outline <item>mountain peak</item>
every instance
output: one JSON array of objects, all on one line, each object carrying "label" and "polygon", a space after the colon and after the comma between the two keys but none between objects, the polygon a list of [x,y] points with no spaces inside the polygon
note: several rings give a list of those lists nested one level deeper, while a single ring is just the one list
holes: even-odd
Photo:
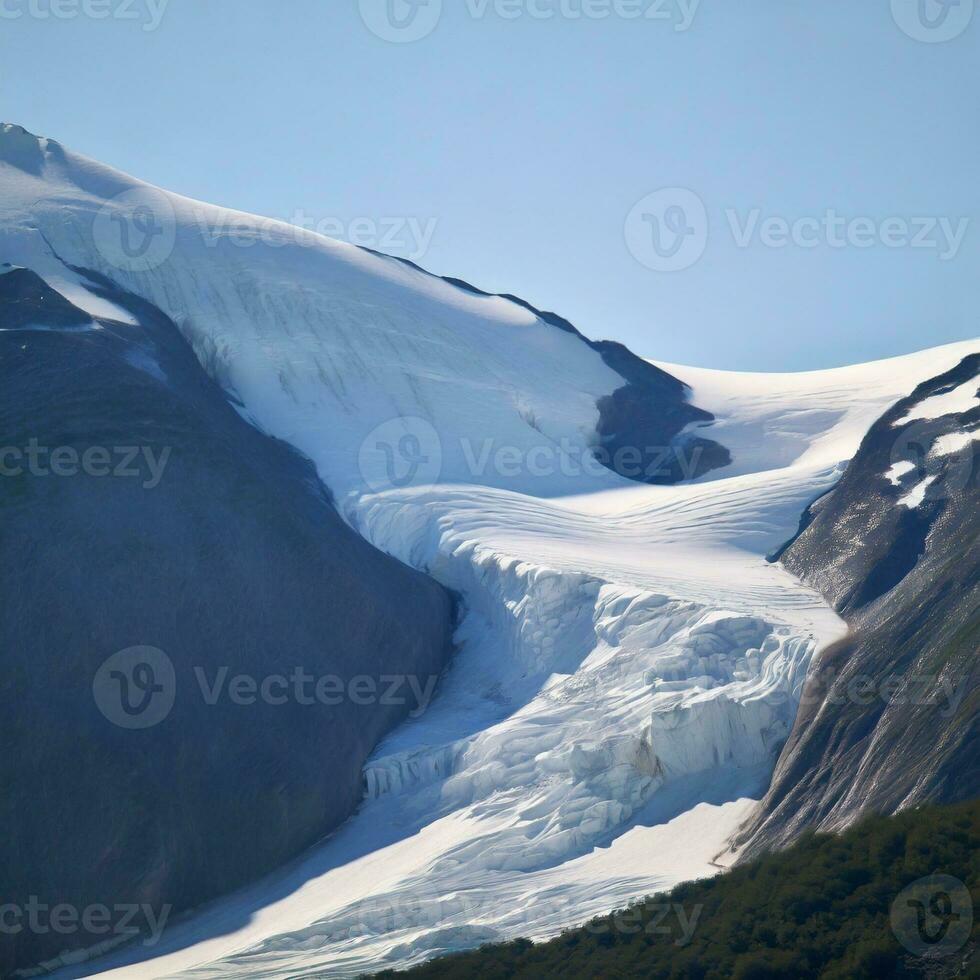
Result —
[{"label": "mountain peak", "polygon": [[41,144],[54,144],[55,141],[36,135],[20,125],[6,122],[0,122],[0,145],[30,145],[41,146]]},{"label": "mountain peak", "polygon": [[49,138],[37,136],[20,125],[0,122],[0,161],[7,163],[21,170],[37,175],[43,166],[47,156],[52,151],[63,152],[60,144]]}]

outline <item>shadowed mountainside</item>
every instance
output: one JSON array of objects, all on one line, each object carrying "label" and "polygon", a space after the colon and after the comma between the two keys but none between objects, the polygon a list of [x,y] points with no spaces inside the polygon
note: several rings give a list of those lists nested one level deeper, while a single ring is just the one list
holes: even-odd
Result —
[{"label": "shadowed mountainside", "polygon": [[[340,520],[308,460],[247,424],[205,373],[175,326],[153,306],[90,276],[91,292],[125,309],[139,324],[90,318],[26,268],[0,274],[0,446],[10,448],[0,460],[0,641],[5,667],[0,682],[3,901],[23,906],[34,896],[47,906],[146,903],[160,913],[190,908],[275,868],[334,829],[362,798],[362,763],[383,735],[428,697],[451,652],[452,598],[436,583],[372,548]],[[27,930],[0,935],[0,974],[101,942],[107,935]],[[137,646],[153,647],[145,666],[110,677],[100,667],[113,653]],[[147,728],[135,707],[159,686],[164,716]],[[259,692],[232,695],[236,674],[252,678]],[[316,682],[336,678],[344,693],[320,696]],[[272,675],[288,679],[264,690],[261,682]]]}]

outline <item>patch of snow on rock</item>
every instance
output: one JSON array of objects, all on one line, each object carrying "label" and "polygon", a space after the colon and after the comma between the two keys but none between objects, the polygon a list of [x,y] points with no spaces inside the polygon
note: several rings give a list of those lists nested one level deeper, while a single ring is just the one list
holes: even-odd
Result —
[{"label": "patch of snow on rock", "polygon": [[902,478],[910,472],[916,469],[916,464],[911,461],[903,460],[892,464],[891,468],[883,475],[891,482],[893,486],[898,486],[902,483]]},{"label": "patch of snow on rock", "polygon": [[916,420],[931,420],[954,414],[963,414],[975,408],[980,401],[980,387],[976,378],[971,378],[948,391],[931,396],[918,403],[904,416],[892,424],[897,427]]}]

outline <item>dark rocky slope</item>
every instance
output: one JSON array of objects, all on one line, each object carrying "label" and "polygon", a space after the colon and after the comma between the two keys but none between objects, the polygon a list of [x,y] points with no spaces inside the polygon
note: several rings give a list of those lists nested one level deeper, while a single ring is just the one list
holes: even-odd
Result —
[{"label": "dark rocky slope", "polygon": [[[822,592],[848,623],[850,635],[823,653],[808,680],[799,716],[778,763],[768,796],[740,839],[744,856],[785,845],[808,829],[837,830],[865,812],[889,813],[928,802],[953,802],[980,796],[980,529],[979,442],[973,439],[946,455],[937,455],[937,440],[980,428],[980,408],[930,419],[901,420],[924,399],[969,384],[980,388],[980,354],[968,357],[953,370],[922,385],[886,413],[869,432],[838,486],[811,508],[800,534],[781,555],[785,566]],[[899,502],[930,477],[921,504],[911,507]]]},{"label": "dark rocky slope", "polygon": [[[201,368],[175,326],[157,309],[101,280],[92,287],[134,314],[141,325],[92,320],[29,271],[0,269],[0,447],[12,450],[0,458],[0,745],[2,903],[113,907],[133,903],[176,914],[273,869],[339,825],[360,801],[362,763],[381,737],[428,696],[451,651],[452,601],[441,586],[370,547],[339,519],[308,461],[247,425]],[[117,937],[118,912],[109,927],[0,931],[0,974]],[[263,692],[231,687],[234,675],[286,677]],[[158,648],[133,660],[99,668],[117,651],[141,645]],[[209,705],[206,691],[229,668],[218,701]],[[345,686],[342,694],[315,688],[320,677]]]}]

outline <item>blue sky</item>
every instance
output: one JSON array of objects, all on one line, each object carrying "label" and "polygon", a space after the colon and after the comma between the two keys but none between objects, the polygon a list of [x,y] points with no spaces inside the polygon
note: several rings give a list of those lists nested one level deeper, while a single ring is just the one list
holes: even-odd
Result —
[{"label": "blue sky", "polygon": [[980,88],[980,16],[971,0],[809,0],[425,0],[417,8],[392,0],[0,0],[0,116],[179,193],[293,221],[417,260],[434,272],[462,277],[488,290],[512,292],[562,314],[591,336],[620,339],[645,356],[683,363],[744,369],[793,370],[855,362],[978,335]]}]

